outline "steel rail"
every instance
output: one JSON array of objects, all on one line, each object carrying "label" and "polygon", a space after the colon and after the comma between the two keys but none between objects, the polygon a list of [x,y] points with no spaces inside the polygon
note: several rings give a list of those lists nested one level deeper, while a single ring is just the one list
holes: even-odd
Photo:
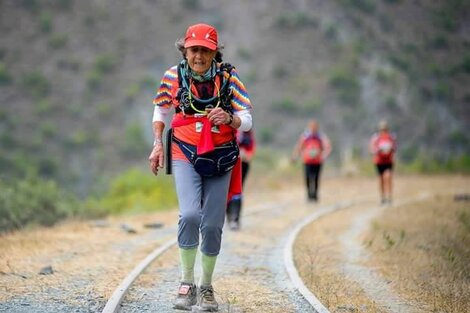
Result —
[{"label": "steel rail", "polygon": [[321,217],[352,205],[351,201],[350,202],[340,203],[326,207],[315,212],[303,219],[291,230],[284,248],[284,264],[289,277],[297,290],[298,290],[307,302],[319,313],[331,313],[305,285],[300,276],[294,262],[293,250],[295,241],[298,235],[303,228],[311,223]]},{"label": "steel rail", "polygon": [[[346,207],[351,204],[340,203],[335,205],[329,206],[308,216],[300,223],[296,225],[294,229],[290,234],[284,249],[284,261],[289,277],[295,286],[306,300],[312,305],[314,309],[320,313],[329,312],[305,286],[299,276],[294,264],[293,259],[292,250],[295,239],[302,228],[316,219],[327,214]],[[167,241],[152,252],[131,271],[127,277],[123,280],[110,297],[101,313],[115,313],[119,312],[123,300],[130,287],[138,277],[152,262],[177,243],[177,238]],[[248,215],[254,215],[269,211],[267,208],[273,206],[265,204],[253,212],[245,214]],[[278,203],[274,205],[281,207],[291,201],[286,201],[280,205]]]},{"label": "steel rail", "polygon": [[108,301],[102,312],[105,313],[115,313],[119,311],[121,303],[125,295],[129,288],[139,275],[157,258],[167,250],[176,244],[177,242],[176,238],[166,242],[161,246],[156,249],[150,254],[132,270],[128,276],[124,279],[114,292]]}]

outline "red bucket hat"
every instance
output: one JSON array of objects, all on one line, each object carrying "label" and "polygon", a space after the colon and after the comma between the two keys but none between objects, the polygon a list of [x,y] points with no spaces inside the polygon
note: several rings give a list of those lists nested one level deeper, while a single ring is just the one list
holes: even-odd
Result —
[{"label": "red bucket hat", "polygon": [[206,24],[194,24],[196,25],[189,26],[186,32],[184,48],[187,48],[195,46],[202,46],[207,48],[211,50],[216,50],[218,43],[218,37],[217,30],[213,26]]}]

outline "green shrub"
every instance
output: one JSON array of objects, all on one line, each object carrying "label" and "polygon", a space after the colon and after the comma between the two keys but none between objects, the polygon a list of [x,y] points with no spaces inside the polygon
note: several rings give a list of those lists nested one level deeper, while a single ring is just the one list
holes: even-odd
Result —
[{"label": "green shrub", "polygon": [[448,169],[454,172],[467,174],[470,173],[470,156],[467,154],[462,154],[462,155],[452,158],[448,161],[447,165]]},{"label": "green shrub", "polygon": [[297,111],[299,107],[298,108],[298,104],[293,101],[292,99],[288,98],[284,98],[273,103],[273,108],[278,111],[291,113]]},{"label": "green shrub", "polygon": [[186,9],[195,9],[199,8],[200,5],[199,0],[181,0],[181,6]]},{"label": "green shrub", "polygon": [[87,78],[87,84],[90,90],[94,90],[94,91],[98,90],[102,83],[105,74],[111,73],[115,68],[117,64],[117,60],[114,55],[110,54],[100,54],[95,60],[92,70],[88,73]]},{"label": "green shrub", "polygon": [[421,51],[417,44],[407,42],[409,43],[404,43],[400,45],[400,49],[405,53],[409,55],[411,55],[418,56]]},{"label": "green shrub", "polygon": [[50,121],[41,121],[39,126],[39,130],[44,137],[49,139],[54,137],[56,136],[58,132],[58,128],[56,124]]},{"label": "green shrub", "polygon": [[39,17],[39,22],[41,31],[45,33],[50,33],[52,29],[52,17],[50,13],[48,12],[42,12]]},{"label": "green shrub", "polygon": [[[60,167],[58,161],[48,156],[44,157],[40,157],[37,161],[37,172],[40,177],[46,177],[51,179],[57,176]],[[41,145],[43,142],[43,140],[41,140]]]},{"label": "green shrub", "polygon": [[95,70],[91,70],[93,71],[88,72],[87,77],[87,85],[90,90],[94,90],[94,91],[98,90],[101,85],[103,78],[103,74],[99,71]]},{"label": "green shrub", "polygon": [[81,65],[80,61],[71,56],[67,56],[63,58],[62,58],[57,61],[57,65],[59,69],[61,69],[75,71],[75,72],[79,70]]},{"label": "green shrub", "polygon": [[404,0],[383,0],[384,2],[390,4],[395,4],[400,3]]},{"label": "green shrub", "polygon": [[354,41],[352,45],[354,54],[352,55],[353,59],[351,61],[354,66],[357,66],[353,64],[356,63],[357,65],[359,59],[359,55],[362,55],[367,54],[368,51],[372,51],[372,49],[370,45],[370,41],[361,37]]},{"label": "green shrub", "polygon": [[388,33],[392,32],[394,29],[394,25],[392,19],[388,16],[390,15],[382,14],[381,14],[379,18],[379,21],[382,31]]},{"label": "green shrub", "polygon": [[72,8],[74,0],[56,0],[52,3],[58,8],[64,10],[68,10]]},{"label": "green shrub", "polygon": [[[465,73],[470,74],[470,55],[465,55],[467,56],[464,56],[461,62],[460,69]],[[0,72],[1,73],[1,69]],[[1,75],[0,76],[1,78]]]},{"label": "green shrub", "polygon": [[83,18],[83,25],[88,28],[93,28],[96,24],[96,22],[97,18],[91,14],[87,15],[86,14]]},{"label": "green shrub", "polygon": [[131,101],[138,95],[141,90],[140,84],[136,83],[131,83],[126,87],[125,92],[126,97],[127,101]]},{"label": "green shrub", "polygon": [[436,85],[435,90],[435,95],[437,99],[442,100],[448,100],[452,98],[453,94],[452,88],[451,85],[448,84],[443,82],[440,82]]},{"label": "green shrub", "polygon": [[435,12],[435,24],[439,27],[446,31],[451,32],[455,31],[457,28],[457,22],[455,18],[453,15],[452,11],[445,8],[442,8]]},{"label": "green shrub", "polygon": [[51,87],[49,82],[45,76],[41,72],[37,71],[34,71],[29,73],[24,74],[21,81],[24,88],[28,92],[36,98],[43,98],[49,95]]},{"label": "green shrub", "polygon": [[465,132],[461,131],[455,131],[451,133],[450,133],[448,137],[448,144],[454,147],[468,147],[470,143],[470,138]]},{"label": "green shrub", "polygon": [[396,79],[392,71],[383,69],[378,69],[376,73],[376,77],[377,81],[385,85],[390,84],[394,84]]},{"label": "green shrub", "polygon": [[272,73],[273,77],[280,79],[285,78],[288,74],[288,70],[282,65],[278,64],[273,68]]},{"label": "green shrub", "polygon": [[72,148],[85,147],[90,147],[94,145],[98,142],[98,138],[96,132],[95,134],[92,130],[86,129],[80,129],[71,133],[66,140],[65,144],[70,147]]},{"label": "green shrub", "polygon": [[6,110],[4,109],[6,108],[0,108],[0,122],[3,122],[8,123],[9,119],[9,116]]},{"label": "green shrub", "polygon": [[0,62],[0,86],[2,85],[6,85],[10,84],[12,80],[11,76],[3,62]]},{"label": "green shrub", "polygon": [[368,14],[371,14],[375,12],[376,6],[374,0],[341,0],[342,4],[358,10]]},{"label": "green shrub", "polygon": [[252,69],[248,71],[248,72],[243,80],[247,85],[255,83],[258,79],[258,70],[257,70],[253,68]]},{"label": "green shrub", "polygon": [[275,20],[275,25],[280,28],[300,28],[310,26],[314,27],[318,26],[318,22],[315,18],[310,16],[304,12],[290,12],[288,13],[284,13],[277,17],[276,22]]},{"label": "green shrub", "polygon": [[401,171],[409,173],[422,173],[426,174],[443,173],[451,173],[470,174],[470,156],[467,154],[461,154],[446,158],[442,158],[434,157],[429,155],[425,155],[417,153],[412,161],[400,163]]},{"label": "green shrub", "polygon": [[26,9],[30,11],[37,11],[39,9],[39,5],[38,0],[21,0],[21,6]]},{"label": "green shrub", "polygon": [[109,54],[102,54],[98,56],[97,57],[94,64],[94,71],[95,71],[102,74],[106,74],[112,72],[115,68],[117,64],[117,61],[115,56],[111,54],[107,53]]},{"label": "green shrub", "polygon": [[54,181],[40,179],[36,177],[26,179],[10,182],[0,179],[0,209],[0,232],[21,228],[29,224],[37,224],[49,226],[66,217],[72,215],[78,211],[78,203],[70,196],[61,191]]},{"label": "green shrub", "polygon": [[397,108],[398,106],[397,100],[396,100],[395,96],[391,95],[389,95],[385,100],[385,106],[389,109],[393,110]]},{"label": "green shrub", "polygon": [[[432,62],[427,65],[427,70],[435,77],[439,77],[439,78],[443,77],[446,73],[446,70],[443,68],[441,63],[436,63]],[[453,70],[449,70],[448,73],[451,73],[452,71]]]},{"label": "green shrub", "polygon": [[410,63],[409,62],[406,57],[396,54],[390,56],[390,62],[397,68],[407,73],[408,73],[411,67]]},{"label": "green shrub", "polygon": [[[3,149],[12,149],[15,147],[16,143],[15,139],[11,132],[3,131],[0,134],[0,143]],[[1,172],[1,168],[0,166],[0,170]]]},{"label": "green shrub", "polygon": [[150,144],[146,140],[141,125],[137,123],[130,123],[126,128],[124,133],[124,137],[122,139],[120,143],[120,149],[123,154],[130,157],[137,156],[141,157],[147,154],[150,150]]},{"label": "green shrub", "polygon": [[442,34],[438,35],[437,35],[433,38],[432,38],[428,44],[429,47],[435,50],[446,50],[449,48],[449,44],[448,40],[446,36]]},{"label": "green shrub", "polygon": [[142,89],[146,89],[154,91],[158,86],[158,81],[153,76],[149,75],[145,75],[140,81],[140,85]]},{"label": "green shrub", "polygon": [[338,27],[334,24],[329,24],[324,31],[324,37],[328,40],[332,42],[336,42],[338,38]]},{"label": "green shrub", "polygon": [[351,70],[346,67],[337,67],[333,69],[330,75],[329,82],[330,86],[334,87],[339,96],[340,100],[344,103],[352,104],[356,104],[358,102],[360,93],[360,85],[355,73]]},{"label": "green shrub", "polygon": [[273,130],[274,129],[265,127],[261,129],[259,133],[260,137],[260,142],[263,144],[268,144],[272,142],[274,138]]},{"label": "green shrub", "polygon": [[321,100],[315,99],[310,99],[306,101],[304,105],[304,111],[307,113],[316,113],[320,111],[323,106],[323,104]]},{"label": "green shrub", "polygon": [[99,207],[110,213],[137,212],[149,212],[174,208],[177,204],[176,193],[174,187],[172,177],[160,174],[157,178],[149,171],[145,173],[138,169],[130,169],[116,177],[111,183],[109,188],[105,193],[102,198],[95,200],[91,206]]},{"label": "green shrub", "polygon": [[239,47],[237,50],[237,54],[241,59],[246,60],[250,60],[252,57],[250,50],[246,49],[248,48]]},{"label": "green shrub", "polygon": [[99,117],[108,117],[111,112],[111,110],[112,106],[108,103],[99,103],[96,107],[97,112]]},{"label": "green shrub", "polygon": [[59,49],[65,47],[67,43],[68,39],[68,38],[67,34],[61,33],[53,33],[49,38],[48,43],[51,48],[55,49]]},{"label": "green shrub", "polygon": [[36,104],[35,108],[35,112],[38,114],[46,114],[50,113],[53,109],[53,107],[51,101],[48,99],[40,99]]}]

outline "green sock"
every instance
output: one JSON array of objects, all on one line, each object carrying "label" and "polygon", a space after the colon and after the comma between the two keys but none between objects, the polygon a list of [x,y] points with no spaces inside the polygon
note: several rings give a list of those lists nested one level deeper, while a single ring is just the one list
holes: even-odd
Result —
[{"label": "green sock", "polygon": [[203,253],[201,253],[202,273],[202,275],[200,281],[200,286],[205,285],[203,286],[211,285],[212,283],[212,277],[214,270],[217,258],[217,256],[210,256],[206,255]]},{"label": "green sock", "polygon": [[187,249],[183,248],[180,248],[179,250],[182,275],[181,281],[183,282],[190,283],[194,283],[194,266],[196,258],[197,250],[197,248],[191,248]]}]

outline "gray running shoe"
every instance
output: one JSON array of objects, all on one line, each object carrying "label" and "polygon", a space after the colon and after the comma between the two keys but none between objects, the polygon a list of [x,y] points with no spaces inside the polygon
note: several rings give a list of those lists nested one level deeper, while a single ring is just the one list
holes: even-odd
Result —
[{"label": "gray running shoe", "polygon": [[192,310],[192,306],[196,304],[197,302],[197,289],[196,285],[188,283],[182,282],[181,283],[178,290],[178,294],[173,307],[175,309],[191,311]]},{"label": "gray running shoe", "polygon": [[238,221],[231,221],[229,224],[230,229],[234,231],[238,231],[240,229],[240,225]]},{"label": "gray running shoe", "polygon": [[198,308],[201,312],[218,312],[218,304],[216,300],[215,300],[213,287],[211,285],[207,286],[200,286],[198,294],[198,300],[197,304]]}]

